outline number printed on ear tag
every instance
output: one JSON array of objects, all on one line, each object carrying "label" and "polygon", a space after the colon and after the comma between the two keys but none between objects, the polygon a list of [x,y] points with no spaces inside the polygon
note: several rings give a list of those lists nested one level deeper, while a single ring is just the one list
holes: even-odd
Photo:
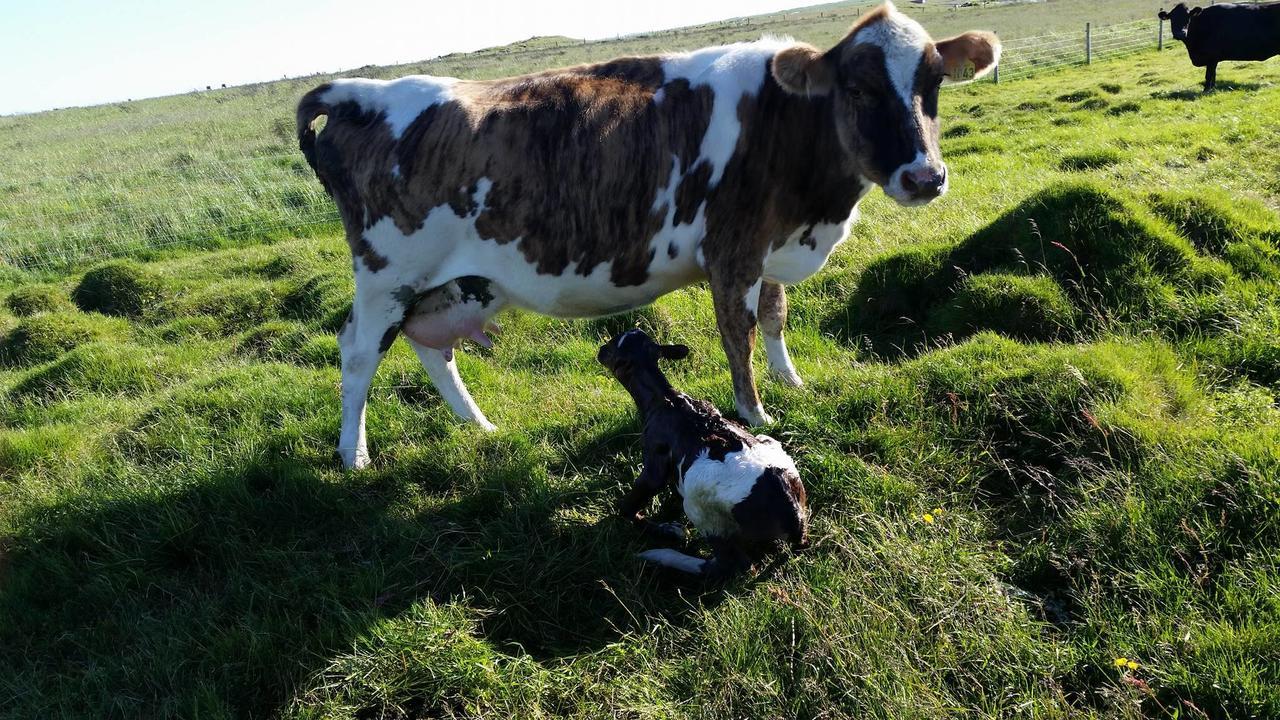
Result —
[{"label": "number printed on ear tag", "polygon": [[959,81],[971,80],[975,78],[976,74],[976,64],[971,60],[967,60],[963,65],[957,68],[953,75],[954,78]]}]

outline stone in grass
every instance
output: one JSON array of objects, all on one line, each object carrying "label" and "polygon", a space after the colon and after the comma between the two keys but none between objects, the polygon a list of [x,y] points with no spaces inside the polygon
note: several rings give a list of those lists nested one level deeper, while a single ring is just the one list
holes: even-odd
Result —
[{"label": "stone in grass", "polygon": [[82,310],[123,317],[138,317],[161,300],[165,295],[163,282],[158,276],[140,264],[129,261],[113,261],[99,266],[87,272],[72,293],[72,299]]}]

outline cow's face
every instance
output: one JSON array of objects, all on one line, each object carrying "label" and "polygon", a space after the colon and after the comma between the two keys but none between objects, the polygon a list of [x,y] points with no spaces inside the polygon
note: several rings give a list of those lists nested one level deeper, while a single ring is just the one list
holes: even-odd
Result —
[{"label": "cow's face", "polygon": [[903,205],[923,205],[947,192],[949,180],[939,147],[938,96],[943,79],[962,80],[978,78],[990,71],[999,59],[1001,44],[993,34],[972,32],[935,43],[918,23],[896,10],[890,2],[865,16],[843,41],[824,54],[804,44],[779,52],[773,62],[774,77],[786,91],[811,97],[829,96],[839,140],[861,175],[882,186],[887,194]]},{"label": "cow's face", "polygon": [[1192,18],[1198,15],[1202,10],[1199,6],[1189,10],[1185,3],[1179,3],[1171,10],[1167,12],[1162,10],[1159,14],[1160,20],[1169,20],[1173,38],[1177,40],[1185,42],[1187,38],[1189,26]]}]

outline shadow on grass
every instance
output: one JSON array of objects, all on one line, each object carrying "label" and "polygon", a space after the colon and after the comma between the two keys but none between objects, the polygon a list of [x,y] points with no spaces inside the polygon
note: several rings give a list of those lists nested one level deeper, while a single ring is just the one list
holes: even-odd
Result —
[{"label": "shadow on grass", "polygon": [[1216,93],[1242,91],[1250,92],[1259,90],[1265,87],[1262,83],[1246,82],[1218,81],[1213,90],[1207,92],[1201,87],[1176,90],[1166,90],[1151,92],[1152,99],[1187,101],[1195,101],[1207,95]]},{"label": "shadow on grass", "polygon": [[374,625],[427,598],[438,604],[459,604],[480,619],[479,629],[500,651],[544,658],[590,651],[656,622],[676,620],[690,607],[666,584],[639,570],[633,555],[641,546],[631,527],[610,518],[597,522],[583,504],[619,480],[588,466],[632,445],[616,428],[608,428],[568,450],[563,467],[589,468],[583,485],[568,492],[544,480],[547,471],[526,441],[488,442],[468,470],[473,486],[459,493],[454,468],[426,457],[380,471],[340,477],[291,456],[284,446],[270,446],[207,478],[169,478],[145,491],[100,492],[36,510],[17,521],[14,537],[4,539],[0,617],[0,695],[13,695],[18,715],[265,716],[287,704],[302,682]]}]

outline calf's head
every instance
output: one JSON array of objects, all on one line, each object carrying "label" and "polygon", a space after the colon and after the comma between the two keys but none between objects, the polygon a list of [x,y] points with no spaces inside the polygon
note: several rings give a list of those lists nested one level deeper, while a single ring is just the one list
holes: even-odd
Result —
[{"label": "calf's head", "polygon": [[673,360],[686,358],[691,350],[685,345],[663,345],[656,342],[643,331],[635,329],[623,333],[604,344],[598,351],[597,360],[624,384],[638,373],[659,373],[658,362],[661,358]]},{"label": "calf's head", "polygon": [[945,193],[950,181],[939,149],[938,96],[943,79],[970,80],[983,76],[997,65],[1002,45],[993,33],[972,32],[935,42],[917,22],[896,9],[892,3],[885,3],[860,19],[842,41],[825,53],[803,44],[778,52],[771,65],[774,78],[785,91],[809,97],[828,96],[841,145],[862,175],[879,185],[899,204],[924,205]]},{"label": "calf's head", "polygon": [[1180,41],[1186,41],[1191,20],[1202,12],[1202,8],[1196,7],[1189,10],[1185,3],[1179,3],[1168,12],[1161,10],[1158,15],[1160,20],[1169,20],[1173,38]]}]

